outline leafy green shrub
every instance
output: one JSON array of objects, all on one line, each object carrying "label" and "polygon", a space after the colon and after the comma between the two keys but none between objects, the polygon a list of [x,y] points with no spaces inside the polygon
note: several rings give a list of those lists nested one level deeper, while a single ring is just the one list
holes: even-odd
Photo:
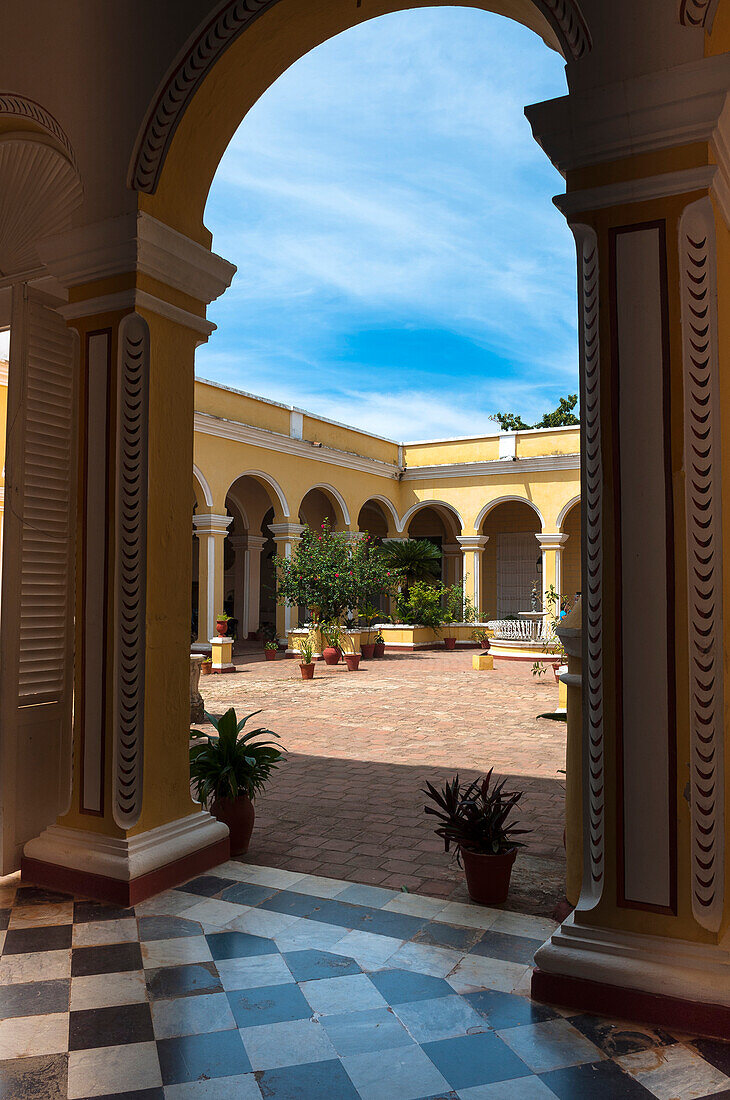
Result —
[{"label": "leafy green shrub", "polygon": [[233,707],[217,719],[206,712],[205,716],[219,734],[215,738],[192,729],[191,734],[206,738],[204,743],[190,748],[191,781],[201,805],[207,806],[217,799],[235,799],[241,794],[253,799],[263,789],[271,774],[285,758],[282,750],[273,741],[260,738],[278,738],[278,734],[261,727],[240,735],[246,722],[260,711],[254,712],[238,721]]},{"label": "leafy green shrub", "polygon": [[399,595],[396,606],[398,618],[403,622],[409,624],[430,627],[438,633],[441,627],[448,618],[441,602],[445,590],[442,585],[435,586],[422,581],[418,581]]}]

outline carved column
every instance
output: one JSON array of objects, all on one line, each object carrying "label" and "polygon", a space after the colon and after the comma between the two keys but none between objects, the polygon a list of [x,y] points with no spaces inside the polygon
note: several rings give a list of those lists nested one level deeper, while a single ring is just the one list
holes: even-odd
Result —
[{"label": "carved column", "polygon": [[247,537],[247,566],[246,585],[247,633],[252,634],[259,630],[260,618],[261,553],[268,540],[261,536],[249,535]]},{"label": "carved column", "polygon": [[[567,534],[558,533],[540,532],[536,536],[542,555],[542,585],[543,591],[542,596],[544,604],[546,594],[552,584],[559,597],[562,593],[561,559],[563,548],[569,537]],[[551,611],[555,610],[555,614],[559,614],[559,604],[555,609],[545,606],[545,610]]]},{"label": "carved column", "polygon": [[199,540],[199,595],[198,638],[199,642],[208,642],[215,634],[216,616],[223,611],[224,587],[224,541],[233,517],[214,513],[198,513],[193,516],[193,528]]},{"label": "carved column", "polygon": [[[277,556],[283,558],[291,558],[297,547],[304,529],[304,525],[295,523],[275,523],[269,525],[269,529],[272,533],[277,549]],[[276,615],[277,631],[280,642],[286,642],[289,631],[298,625],[298,615],[297,608],[288,604],[281,604],[277,602]]]},{"label": "carved column", "polygon": [[481,604],[481,557],[488,540],[488,536],[480,535],[461,535],[456,538],[461,547],[463,560],[462,569],[464,592],[473,602],[478,610]]}]

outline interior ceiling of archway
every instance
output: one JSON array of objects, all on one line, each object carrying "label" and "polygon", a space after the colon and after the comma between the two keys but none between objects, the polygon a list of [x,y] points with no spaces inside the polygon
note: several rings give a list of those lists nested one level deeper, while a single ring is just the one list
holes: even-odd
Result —
[{"label": "interior ceiling of archway", "polygon": [[533,141],[522,105],[565,92],[562,59],[517,23],[468,8],[429,8],[376,18],[325,43],[294,64],[253,106],[223,158],[206,210],[216,249],[240,269],[229,292],[208,310],[219,330],[198,355],[198,374],[397,439],[494,432],[489,415],[505,407],[537,419],[575,384],[577,371],[574,245],[569,231],[550,199],[563,182]]}]

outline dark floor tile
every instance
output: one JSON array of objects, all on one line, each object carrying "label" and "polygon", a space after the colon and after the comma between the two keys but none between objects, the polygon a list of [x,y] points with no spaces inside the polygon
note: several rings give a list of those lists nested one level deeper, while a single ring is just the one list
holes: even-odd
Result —
[{"label": "dark floor tile", "polygon": [[67,1100],[67,1054],[55,1054],[22,1058],[0,1061],[0,1099],[5,1100]]},{"label": "dark floor tile", "polygon": [[74,923],[96,922],[106,920],[114,920],[130,918],[135,916],[135,908],[126,908],[110,905],[95,901],[81,900],[74,903]]},{"label": "dark floor tile", "polygon": [[[70,979],[57,979],[4,986],[0,987],[0,1019],[65,1012],[69,1009]],[[0,1099],[3,1093],[0,1089]]]},{"label": "dark floor tile", "polygon": [[428,923],[425,919],[408,915],[376,908],[362,907],[365,911],[358,922],[354,927],[359,930],[367,931],[376,934],[405,940],[409,940],[417,935]]},{"label": "dark floor tile", "polygon": [[655,1095],[631,1077],[616,1063],[610,1060],[595,1062],[553,1071],[539,1075],[544,1084],[553,1091],[559,1100],[630,1100],[649,1100]]},{"label": "dark floor tile", "polygon": [[12,909],[6,908],[4,909],[0,909],[0,931],[3,931],[7,929],[11,912]]},{"label": "dark floor tile", "polygon": [[703,1059],[730,1078],[730,1042],[723,1042],[719,1040],[705,1039],[701,1038],[692,1041],[690,1045],[694,1047]]},{"label": "dark floor tile", "polygon": [[452,1088],[458,1091],[484,1084],[504,1081],[530,1075],[530,1071],[518,1056],[492,1031],[421,1044],[422,1048]]},{"label": "dark floor tile", "polygon": [[424,1097],[418,1099],[420,1100],[459,1100],[458,1094],[454,1091],[449,1091],[437,1095],[433,1095],[429,1097]]},{"label": "dark floor tile", "polygon": [[318,950],[300,950],[284,953],[283,957],[289,969],[297,982],[362,973],[361,967],[352,958]]},{"label": "dark floor tile", "polygon": [[238,1030],[231,1030],[159,1040],[157,1044],[163,1085],[239,1075],[250,1072],[251,1066]]},{"label": "dark floor tile", "polygon": [[72,924],[66,925],[48,926],[8,930],[6,934],[3,950],[3,955],[21,954],[68,949],[72,944]]},{"label": "dark floor tile", "polygon": [[535,952],[542,946],[544,941],[493,931],[486,931],[476,945],[472,947],[469,953],[502,960],[528,964],[532,963]]},{"label": "dark floor tile", "polygon": [[222,992],[223,988],[217,971],[213,963],[209,962],[147,970],[146,974],[147,992],[150,1000],[158,1000],[211,993]]},{"label": "dark floor tile", "polygon": [[309,895],[299,894],[288,891],[280,891],[259,904],[260,909],[302,917],[309,917],[324,904],[323,900]]},{"label": "dark floor tile", "polygon": [[370,980],[390,1005],[406,1004],[422,1000],[429,1000],[454,994],[453,988],[443,979],[406,970],[394,969],[373,972],[369,974]]},{"label": "dark floor tile", "polygon": [[243,905],[256,906],[267,899],[272,897],[277,893],[275,889],[256,884],[237,882],[235,884],[225,889],[221,895],[222,900]]},{"label": "dark floor tile", "polygon": [[[569,1017],[569,1022],[595,1045],[610,1057],[617,1057],[661,1046],[671,1045],[677,1042],[676,1038],[661,1029],[621,1021],[609,1020],[586,1014]],[[730,1069],[730,1058],[727,1065]]]},{"label": "dark floor tile", "polygon": [[72,977],[139,970],[143,968],[140,945],[136,942],[118,944],[75,948],[72,955],[71,970]]},{"label": "dark floor tile", "polygon": [[242,1028],[310,1018],[312,1014],[311,1007],[298,986],[292,982],[287,984],[228,992],[227,996],[238,1028]]},{"label": "dark floor tile", "polygon": [[263,1100],[325,1100],[359,1100],[359,1094],[339,1060],[333,1059],[264,1071],[256,1076]]},{"label": "dark floor tile", "polygon": [[203,875],[184,884],[175,888],[179,891],[208,897],[212,897],[220,893],[227,888],[236,884],[236,880],[210,875]]},{"label": "dark floor tile", "polygon": [[202,932],[201,923],[181,917],[161,915],[139,917],[139,937],[142,942],[192,936],[200,936]]},{"label": "dark floor tile", "polygon": [[69,1050],[74,1051],[102,1047],[153,1041],[154,1037],[149,1004],[144,1003],[126,1005],[70,1012],[69,1026]]},{"label": "dark floor tile", "polygon": [[36,904],[57,904],[72,900],[72,895],[35,886],[22,886],[17,889],[14,901],[15,905],[22,906]]},{"label": "dark floor tile", "polygon": [[494,1030],[538,1023],[557,1018],[559,1014],[552,1007],[531,1001],[525,997],[493,990],[486,990],[463,995],[464,999],[483,1017]]},{"label": "dark floor tile", "polygon": [[456,927],[434,921],[422,927],[413,938],[413,942],[434,946],[447,947],[468,952],[476,943],[482,934],[482,930],[478,929]]},{"label": "dark floor tile", "polygon": [[92,1100],[164,1100],[164,1089],[161,1087],[135,1091],[111,1094],[106,1094],[102,1096],[95,1096]]},{"label": "dark floor tile", "polygon": [[222,932],[207,934],[206,939],[214,960],[223,960],[256,956],[278,953],[278,948],[273,940],[250,934],[234,931],[222,931]]}]

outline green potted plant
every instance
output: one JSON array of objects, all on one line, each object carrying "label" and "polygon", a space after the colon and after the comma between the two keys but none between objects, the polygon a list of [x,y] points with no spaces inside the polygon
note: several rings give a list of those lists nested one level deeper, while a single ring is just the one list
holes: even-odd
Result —
[{"label": "green potted plant", "polygon": [[357,671],[359,668],[361,653],[355,651],[354,641],[347,631],[343,630],[340,634],[341,641],[340,644],[342,648],[345,661],[348,671]]},{"label": "green potted plant", "polygon": [[300,663],[301,677],[305,680],[311,680],[314,674],[315,664],[313,659],[314,649],[314,640],[311,632],[299,642],[299,651],[301,659]]},{"label": "green potted plant", "polygon": [[212,660],[211,656],[205,656],[203,661],[201,663],[200,669],[201,675],[208,675],[212,674]]},{"label": "green potted plant", "polygon": [[506,779],[493,782],[493,768],[485,776],[464,786],[457,775],[439,791],[428,781],[423,792],[435,805],[424,806],[425,814],[437,817],[439,823],[434,832],[444,840],[446,853],[453,847],[457,863],[464,868],[469,896],[476,902],[487,905],[499,904],[505,901],[508,894],[512,867],[519,847],[525,844],[515,837],[531,831],[519,828],[509,818],[524,793],[505,791]]},{"label": "green potted plant", "polygon": [[374,645],[374,657],[377,658],[383,657],[385,652],[385,638],[381,631],[379,630],[376,635]]},{"label": "green potted plant", "polygon": [[206,712],[205,717],[216,730],[217,738],[192,729],[190,734],[203,738],[203,743],[193,746],[190,751],[191,783],[201,804],[229,827],[231,854],[239,855],[247,853],[255,820],[254,800],[263,789],[273,772],[285,758],[282,749],[270,739],[279,736],[268,729],[259,728],[242,733],[245,723],[258,712],[253,712],[238,722],[234,708],[230,708],[218,719]]},{"label": "green potted plant", "polygon": [[322,652],[323,657],[326,664],[331,666],[339,663],[342,653],[342,631],[339,623],[333,622],[319,623],[319,628],[324,644]]},{"label": "green potted plant", "polygon": [[361,641],[360,646],[363,659],[372,659],[375,655],[375,642],[373,635],[372,627],[380,612],[375,607],[370,604],[365,604],[360,610],[360,616],[366,624],[366,629],[361,634]]},{"label": "green potted plant", "polygon": [[224,610],[223,612],[219,613],[216,620],[216,630],[218,635],[222,637],[226,635],[228,630],[228,625],[230,617]]},{"label": "green potted plant", "polygon": [[[463,621],[464,590],[462,584],[454,584],[444,589],[445,618],[446,624],[450,624]],[[447,650],[455,650],[457,637],[446,634],[444,637],[444,645]]]},{"label": "green potted plant", "polygon": [[278,643],[274,640],[267,640],[264,645],[264,653],[266,660],[272,661],[276,659],[278,651]]}]

